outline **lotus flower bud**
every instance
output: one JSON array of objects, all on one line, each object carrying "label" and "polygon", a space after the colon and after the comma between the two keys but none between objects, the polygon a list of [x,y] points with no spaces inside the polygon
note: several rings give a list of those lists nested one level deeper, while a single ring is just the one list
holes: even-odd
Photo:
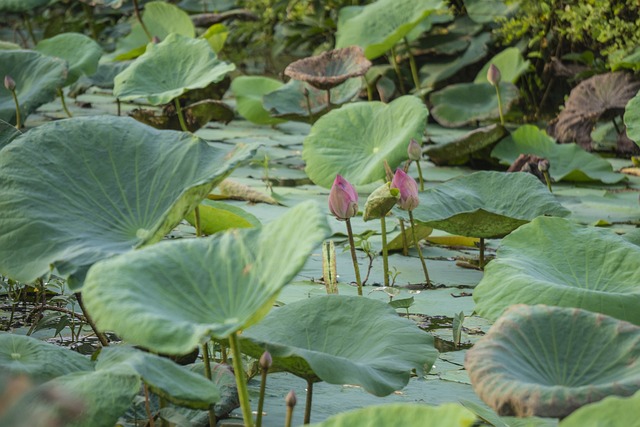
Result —
[{"label": "lotus flower bud", "polygon": [[391,188],[391,183],[387,182],[387,183],[378,188],[370,194],[365,203],[363,218],[364,222],[370,219],[375,219],[383,217],[390,211],[400,198],[400,191],[396,188]]},{"label": "lotus flower bud", "polygon": [[549,169],[550,165],[549,160],[545,159],[543,159],[538,162],[538,169],[542,172],[547,172]]},{"label": "lotus flower bud", "polygon": [[272,366],[272,358],[269,352],[265,351],[262,355],[259,360],[259,363],[262,369],[267,370]]},{"label": "lotus flower bud", "polygon": [[152,40],[151,40],[153,44],[158,44],[162,41],[161,40],[158,36],[153,36]]},{"label": "lotus flower bud", "polygon": [[16,87],[16,83],[11,76],[7,75],[5,75],[4,80],[4,85],[6,89],[12,92],[14,91]]},{"label": "lotus flower bud", "polygon": [[290,390],[290,391],[285,398],[285,402],[287,406],[288,407],[292,408],[296,406],[297,400],[295,393],[293,390]]},{"label": "lotus flower bud", "polygon": [[419,205],[418,186],[415,180],[400,169],[397,169],[391,184],[391,188],[397,188],[400,192],[400,198],[398,202],[399,207],[404,210],[411,211]]},{"label": "lotus flower bud", "polygon": [[329,197],[329,208],[332,214],[339,220],[346,220],[356,215],[358,211],[358,195],[356,189],[345,179],[341,175],[337,175],[332,186]]},{"label": "lotus flower bud", "polygon": [[422,155],[422,150],[420,145],[415,139],[411,139],[407,149],[408,155],[409,160],[414,161],[418,161],[421,159]]},{"label": "lotus flower bud", "polygon": [[487,72],[487,79],[489,83],[493,86],[497,86],[500,83],[501,79],[501,73],[498,67],[496,66],[492,63],[492,65],[491,63]]}]

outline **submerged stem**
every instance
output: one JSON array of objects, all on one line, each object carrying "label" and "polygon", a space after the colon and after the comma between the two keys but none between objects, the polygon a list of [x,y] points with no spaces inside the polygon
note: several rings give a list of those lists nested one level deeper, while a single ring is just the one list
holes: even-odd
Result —
[{"label": "submerged stem", "polygon": [[384,215],[380,217],[381,225],[382,242],[383,264],[384,286],[389,287],[389,277],[388,254],[387,244],[386,227],[386,223]]},{"label": "submerged stem", "polygon": [[229,344],[233,360],[233,365],[241,408],[245,427],[254,427],[253,420],[251,411],[249,395],[248,392],[246,379],[242,364],[240,348],[237,332],[235,332],[229,335]]},{"label": "submerged stem", "polygon": [[413,216],[412,211],[407,211],[409,212],[410,222],[414,243],[419,255],[421,262],[427,285],[431,287],[431,282],[429,276],[426,264],[420,247],[418,242],[417,235],[415,229],[415,224]]},{"label": "submerged stem", "polygon": [[346,219],[346,223],[349,241],[351,254],[353,263],[357,286],[358,286],[358,295],[361,296],[363,295],[361,278],[360,277],[360,273],[356,254],[355,245],[352,228],[351,226],[350,219]]}]

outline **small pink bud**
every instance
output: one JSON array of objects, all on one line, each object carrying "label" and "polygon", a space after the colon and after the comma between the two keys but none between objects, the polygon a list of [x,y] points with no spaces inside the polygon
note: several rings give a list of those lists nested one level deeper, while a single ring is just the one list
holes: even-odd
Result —
[{"label": "small pink bud", "polygon": [[157,44],[158,44],[162,41],[161,40],[158,36],[153,36],[152,39],[152,43]]},{"label": "small pink bud", "polygon": [[16,87],[16,83],[11,76],[7,75],[5,75],[4,80],[4,85],[6,89],[12,92],[14,91]]},{"label": "small pink bud", "polygon": [[358,195],[356,189],[345,179],[341,175],[337,175],[331,188],[329,199],[329,208],[332,214],[339,220],[346,220],[356,215],[358,211]]},{"label": "small pink bud", "polygon": [[422,150],[420,145],[416,140],[412,139],[411,139],[407,149],[408,155],[409,160],[414,161],[418,161],[421,159],[422,155]]},{"label": "small pink bud", "polygon": [[397,188],[400,192],[400,198],[398,202],[399,207],[404,210],[411,211],[415,209],[419,205],[418,186],[415,180],[404,172],[402,169],[397,169],[394,176],[391,184],[391,188]]},{"label": "small pink bud", "polygon": [[272,357],[268,351],[265,351],[262,355],[259,360],[259,363],[262,369],[267,370],[272,366]]},{"label": "small pink bud", "polygon": [[501,73],[498,67],[496,66],[492,63],[492,65],[491,63],[487,72],[487,79],[489,83],[493,86],[497,86],[500,83],[501,79]]},{"label": "small pink bud", "polygon": [[293,390],[290,390],[288,394],[286,395],[285,400],[286,405],[291,408],[295,407],[297,400],[295,393]]}]

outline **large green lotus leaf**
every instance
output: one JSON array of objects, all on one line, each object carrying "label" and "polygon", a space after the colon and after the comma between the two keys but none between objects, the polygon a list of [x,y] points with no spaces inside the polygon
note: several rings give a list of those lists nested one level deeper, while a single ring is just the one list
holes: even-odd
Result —
[{"label": "large green lotus leaf", "polygon": [[27,12],[38,7],[44,6],[49,4],[55,0],[0,0],[0,11],[18,13]]},{"label": "large green lotus leaf", "polygon": [[0,371],[15,375],[23,374],[37,381],[45,381],[59,376],[78,371],[88,371],[93,370],[93,364],[88,358],[78,353],[62,347],[47,343],[31,337],[6,333],[0,333]]},{"label": "large green lotus leaf", "polygon": [[485,24],[492,22],[498,17],[504,16],[508,10],[508,8],[503,0],[464,0],[464,5],[469,16],[474,22]]},{"label": "large green lotus leaf", "polygon": [[167,358],[144,352],[131,347],[123,346],[110,346],[102,349],[96,366],[96,370],[127,367],[140,376],[153,392],[175,404],[195,409],[207,409],[220,399],[220,392],[215,384],[202,375],[197,374]]},{"label": "large green lotus leaf", "polygon": [[232,154],[210,146],[204,141],[190,134],[172,131],[159,131],[125,117],[95,116],[56,121],[38,127],[15,140],[0,151],[0,186],[4,189],[0,194],[0,272],[17,280],[31,282],[55,267],[60,275],[68,277],[73,288],[78,290],[89,266],[98,260],[158,241],[179,223],[186,213],[193,209],[238,163],[253,154],[253,147],[243,147]]},{"label": "large green lotus leaf", "polygon": [[493,238],[505,236],[520,226],[542,215],[567,216],[570,212],[562,206],[539,180],[531,174],[523,173],[505,173],[493,171],[479,171],[466,176],[453,179],[430,189],[420,194],[420,204],[414,211],[415,218],[422,221],[428,226],[455,234],[472,237]]},{"label": "large green lotus leaf", "polygon": [[440,405],[436,407],[425,405],[401,403],[390,404],[371,406],[336,415],[320,423],[311,425],[314,427],[372,427],[377,426],[428,427],[471,427],[477,419],[474,414],[459,404],[451,403]]},{"label": "large green lotus leaf", "polygon": [[89,76],[93,74],[97,71],[99,61],[102,54],[102,49],[99,44],[90,38],[80,33],[65,33],[40,41],[36,46],[36,51],[52,57],[57,57],[67,61],[68,73],[64,86],[67,86],[75,82],[83,74]]},{"label": "large green lotus leaf", "polygon": [[89,272],[83,293],[86,305],[100,328],[114,331],[125,340],[155,351],[170,354],[181,354],[189,352],[200,343],[212,337],[223,338],[260,320],[270,309],[280,289],[292,279],[306,261],[312,250],[329,232],[324,216],[314,202],[306,202],[294,208],[278,219],[261,228],[234,230],[206,238],[164,242],[95,264]]},{"label": "large green lotus leaf", "polygon": [[5,121],[0,120],[0,149],[22,134],[22,133],[13,126]]},{"label": "large green lotus leaf", "polygon": [[325,115],[314,124],[304,142],[302,157],[306,163],[306,173],[314,183],[329,189],[338,173],[355,185],[368,184],[385,178],[384,160],[393,168],[407,159],[407,144],[412,139],[421,140],[425,128],[428,111],[422,102],[415,96],[403,96],[388,104],[377,102],[359,102],[344,106]]},{"label": "large green lotus leaf", "polygon": [[[64,60],[43,55],[37,52],[26,50],[9,50],[0,52],[0,76],[10,75],[16,83],[16,92],[20,106],[21,118],[23,123],[29,115],[42,105],[54,100],[57,95],[57,89],[63,85],[67,77],[67,68]],[[14,99],[9,91],[3,87],[0,91],[0,119],[12,124],[16,124],[16,113]]]},{"label": "large green lotus leaf", "polygon": [[[163,1],[153,1],[145,4],[145,9],[142,15],[142,19],[151,35],[163,40],[171,34],[178,34],[192,38],[196,35],[195,28],[188,14],[176,6]],[[124,60],[136,58],[144,53],[149,40],[141,26],[137,21],[132,24],[131,33],[117,42],[116,49],[113,55],[116,60]]]},{"label": "large green lotus leaf", "polygon": [[[499,118],[498,98],[495,87],[487,83],[463,83],[446,86],[446,88],[431,95],[430,100],[433,105],[431,112],[435,120],[443,126],[456,127],[479,121]],[[519,90],[513,83],[502,81],[499,86],[502,103],[503,113],[507,113],[512,105],[519,98]]]},{"label": "large green lotus leaf", "polygon": [[[482,128],[469,129],[465,132],[461,132],[457,129],[445,128],[434,130],[437,125],[429,127],[429,135],[432,141],[439,136],[446,138],[446,142],[437,143],[432,145],[426,145],[425,151],[431,161],[436,165],[461,164],[467,162],[472,154],[484,149],[494,144],[506,135],[507,131],[501,124],[493,124]],[[436,138],[432,137],[437,134]]]},{"label": "large green lotus leaf", "polygon": [[587,152],[575,144],[558,144],[542,130],[533,125],[523,125],[497,145],[492,152],[492,156],[500,159],[503,164],[512,164],[520,154],[531,154],[548,159],[550,163],[549,173],[554,180],[577,181],[591,181],[598,180],[608,184],[615,183],[625,179],[624,174],[614,173],[610,163],[596,155]]},{"label": "large green lotus leaf", "polygon": [[519,49],[515,47],[510,47],[497,54],[490,60],[486,64],[478,73],[474,81],[476,83],[483,83],[488,82],[487,75],[488,70],[491,64],[494,64],[500,71],[502,81],[510,82],[515,84],[521,75],[527,71],[531,62],[524,59]]},{"label": "large green lotus leaf", "polygon": [[610,396],[598,402],[584,406],[573,413],[561,421],[559,427],[582,427],[586,426],[595,427],[640,427],[640,419],[638,416],[637,411],[640,406],[640,392],[636,392],[632,397],[624,397]]},{"label": "large green lotus leaf", "polygon": [[433,338],[418,328],[411,322],[398,316],[394,309],[384,302],[355,296],[326,295],[295,302],[273,311],[260,323],[247,330],[241,335],[243,351],[257,358],[267,349],[273,358],[273,368],[286,370],[294,374],[312,381],[322,380],[334,384],[357,384],[376,396],[385,396],[407,385],[413,368],[422,376],[423,366],[431,367],[439,355],[433,346]]},{"label": "large green lotus leaf", "polygon": [[236,98],[238,113],[251,122],[259,124],[267,124],[272,125],[284,122],[285,120],[272,117],[269,113],[263,106],[262,99],[264,95],[278,89],[285,84],[277,80],[260,76],[241,76],[235,78],[231,84],[231,90]]},{"label": "large green lotus leaf", "polygon": [[378,0],[361,9],[358,14],[348,13],[339,15],[336,37],[336,49],[355,45],[363,47],[367,59],[374,59],[384,54],[400,41],[415,27],[423,20],[436,10],[445,8],[442,0]]},{"label": "large green lotus leaf", "polygon": [[627,104],[625,110],[624,117],[624,121],[626,128],[627,136],[632,140],[638,145],[640,146],[640,90]]},{"label": "large green lotus leaf", "polygon": [[637,267],[640,256],[640,248],[608,230],[582,226],[561,218],[538,218],[505,238],[497,251],[496,258],[486,267],[483,279],[475,289],[476,312],[483,317],[494,319],[509,305],[518,303],[533,304],[544,304],[579,308],[602,313],[640,325],[640,271]]},{"label": "large green lotus leaf", "polygon": [[194,39],[177,34],[171,34],[162,42],[158,44],[150,43],[145,53],[134,61],[129,67],[115,77],[114,82],[114,95],[121,100],[126,100],[144,97],[153,105],[165,104],[191,89],[200,89],[223,79],[227,73],[235,69],[235,65],[219,60],[206,41]]},{"label": "large green lotus leaf", "polygon": [[580,407],[612,395],[629,396],[640,390],[640,364],[636,363],[640,351],[640,327],[603,315],[584,310],[542,305],[530,306],[519,304],[511,307],[467,353],[465,359],[465,367],[469,374],[474,390],[488,405],[501,415],[556,417],[564,417]]},{"label": "large green lotus leaf", "polygon": [[[255,216],[236,206],[227,203],[209,200],[205,200],[199,205],[200,221],[200,226],[203,233],[209,235],[232,228],[243,228],[260,227],[260,222]],[[191,224],[195,226],[195,213],[192,211],[184,218]]]}]

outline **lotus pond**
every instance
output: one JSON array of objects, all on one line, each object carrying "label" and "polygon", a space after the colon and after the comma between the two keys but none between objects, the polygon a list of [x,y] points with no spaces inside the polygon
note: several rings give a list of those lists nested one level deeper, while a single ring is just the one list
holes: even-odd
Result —
[{"label": "lotus pond", "polygon": [[[112,1],[0,0],[0,207],[0,426],[9,426],[389,426],[635,426],[640,402],[640,167],[640,48],[626,25],[640,20],[632,1],[617,0],[616,37],[577,38],[582,22],[608,22],[597,7],[533,8],[530,1],[474,0],[279,1],[255,0]],[[523,26],[534,9],[549,26],[537,33],[535,23]]]}]

